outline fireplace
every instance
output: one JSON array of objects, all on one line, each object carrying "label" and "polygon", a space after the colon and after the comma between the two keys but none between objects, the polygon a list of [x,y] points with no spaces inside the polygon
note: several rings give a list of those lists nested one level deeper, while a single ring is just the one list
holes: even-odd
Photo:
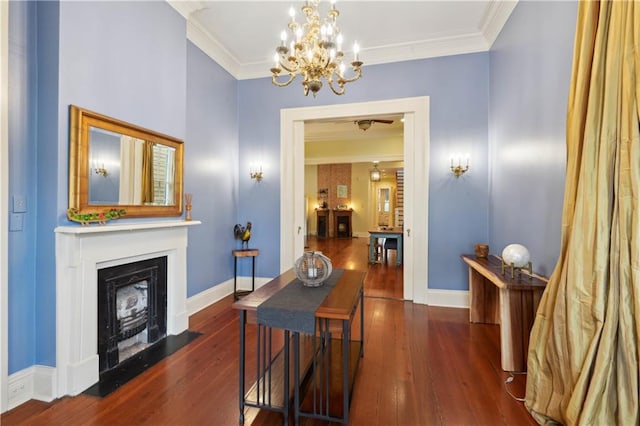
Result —
[{"label": "fireplace", "polygon": [[[188,324],[187,301],[187,263],[188,227],[199,225],[200,221],[181,221],[175,220],[112,224],[100,226],[61,226],[56,228],[56,334],[55,397],[79,394],[98,382],[100,378],[102,358],[98,348],[99,297],[98,272],[112,268],[165,257],[166,290],[150,290],[147,274],[141,279],[133,279],[131,283],[138,286],[129,291],[137,294],[139,300],[145,297],[145,285],[147,302],[154,297],[165,299],[164,305],[165,312],[155,324],[144,326],[152,334],[176,336],[187,330]],[[142,327],[142,321],[137,317],[132,319],[129,335]],[[126,341],[134,335],[120,341],[120,345],[132,343]],[[124,292],[120,298],[130,300]],[[139,336],[135,339],[146,340],[145,336]],[[160,272],[163,266],[159,266],[156,271]]]},{"label": "fireplace", "polygon": [[98,270],[98,350],[100,375],[166,336],[166,321],[167,289],[166,281],[167,257],[161,257],[104,268]]}]

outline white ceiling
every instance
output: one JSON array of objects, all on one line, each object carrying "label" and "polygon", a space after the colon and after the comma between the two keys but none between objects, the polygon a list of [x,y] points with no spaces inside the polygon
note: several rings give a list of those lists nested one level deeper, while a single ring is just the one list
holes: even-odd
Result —
[{"label": "white ceiling", "polygon": [[[445,0],[381,1],[337,0],[336,6],[340,13],[338,24],[345,39],[345,46],[351,46],[356,40],[361,48],[360,58],[364,63],[365,76],[367,65],[477,52],[488,51],[519,0]],[[282,30],[286,28],[289,8],[293,5],[300,23],[302,0],[245,1],[197,0],[166,0],[187,19],[187,37],[238,80],[270,76],[272,58]],[[305,123],[305,141],[312,142],[358,139],[383,140],[402,136],[401,116],[391,117],[353,117],[336,121],[332,120]],[[376,123],[367,131],[359,130],[353,121],[360,118],[392,118],[395,122],[390,125]],[[322,0],[320,9],[325,12],[328,1]]]},{"label": "white ceiling", "polygon": [[[336,6],[340,12],[338,24],[345,39],[345,46],[351,46],[356,40],[361,47],[361,60],[367,65],[458,54],[488,51],[516,4],[518,0],[456,0],[372,1],[338,0]],[[166,0],[187,19],[187,37],[237,79],[259,78],[268,76],[275,47],[279,42],[279,35],[288,22],[288,11],[291,6],[295,7],[300,22],[302,0],[274,0],[268,1]],[[322,10],[328,6],[322,4]]]}]

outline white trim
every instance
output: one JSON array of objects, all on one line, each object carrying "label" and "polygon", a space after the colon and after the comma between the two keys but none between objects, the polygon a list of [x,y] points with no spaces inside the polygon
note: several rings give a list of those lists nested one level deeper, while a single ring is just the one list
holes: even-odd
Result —
[{"label": "white trim", "polygon": [[487,12],[482,21],[481,26],[481,30],[484,35],[487,44],[489,48],[492,46],[500,32],[506,23],[517,4],[519,0],[492,0],[487,10]]},{"label": "white trim", "polygon": [[203,28],[200,24],[193,20],[188,20],[187,25],[187,39],[200,49],[236,79],[242,73],[240,64],[236,58],[231,53]]},{"label": "white trim", "polygon": [[99,364],[97,344],[97,271],[102,268],[162,256],[167,256],[167,292],[166,335],[177,335],[188,328],[187,297],[187,268],[188,227],[200,222],[166,221],[91,227],[67,226],[56,228],[56,382],[57,396],[76,395],[99,381]]},{"label": "white trim", "polygon": [[449,290],[431,289],[427,291],[430,306],[457,308],[469,308],[469,292],[466,290]]},{"label": "white trim", "polygon": [[[187,299],[187,311],[189,316],[190,316],[232,294],[233,292],[233,279],[229,279],[197,294]],[[251,290],[251,276],[239,276],[237,279],[237,287],[241,290]],[[265,278],[255,277],[255,288],[257,289],[273,279],[271,278]]]},{"label": "white trim", "polygon": [[8,221],[9,207],[8,203],[9,193],[8,183],[9,179],[8,138],[8,59],[9,51],[8,44],[9,10],[9,2],[0,1],[0,93],[3,93],[0,97],[0,413],[5,412],[8,408],[8,281]]},{"label": "white trim", "polygon": [[281,109],[281,187],[280,224],[281,228],[280,265],[280,272],[287,270],[302,253],[304,246],[304,236],[298,231],[304,227],[304,180],[303,176],[304,156],[304,121],[308,120],[384,114],[405,114],[404,130],[405,186],[405,211],[404,298],[419,303],[427,303],[428,275],[428,263],[420,259],[428,259],[428,203],[429,151],[429,97],[414,97],[394,100],[300,108]]},{"label": "white trim", "polygon": [[305,165],[334,164],[356,163],[377,161],[384,162],[401,161],[404,159],[403,155],[383,154],[385,155],[366,155],[331,157],[323,157],[305,158]]},{"label": "white trim", "polygon": [[51,402],[55,397],[55,368],[46,366],[35,365],[15,373],[10,376],[7,381],[9,394],[8,409],[12,409],[32,399],[47,402]]}]

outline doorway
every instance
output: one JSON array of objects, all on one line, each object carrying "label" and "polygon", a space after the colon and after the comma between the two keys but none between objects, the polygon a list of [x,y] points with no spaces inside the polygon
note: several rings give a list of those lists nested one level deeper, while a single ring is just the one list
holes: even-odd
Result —
[{"label": "doorway", "polygon": [[417,97],[384,101],[288,109],[282,109],[281,114],[281,223],[280,271],[287,271],[304,250],[304,225],[305,221],[304,200],[304,122],[308,120],[351,117],[378,114],[403,114],[405,118],[404,127],[405,188],[406,198],[404,220],[404,298],[419,303],[427,303],[428,275],[428,263],[423,260],[428,258],[428,213],[429,97]]}]

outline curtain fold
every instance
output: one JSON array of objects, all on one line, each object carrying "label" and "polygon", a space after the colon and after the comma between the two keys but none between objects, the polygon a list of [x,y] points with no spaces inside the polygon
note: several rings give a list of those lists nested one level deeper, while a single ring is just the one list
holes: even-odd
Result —
[{"label": "curtain fold", "polygon": [[142,202],[145,204],[150,204],[154,203],[154,171],[153,167],[154,157],[154,143],[149,141],[144,141],[142,160]]},{"label": "curtain fold", "polygon": [[120,142],[120,163],[121,167],[120,172],[119,201],[119,205],[138,205],[142,203],[141,180],[142,158],[142,146],[145,141],[126,135],[122,135]]},{"label": "curtain fold", "polygon": [[640,424],[639,406],[640,272],[640,83],[640,2],[636,1],[583,1],[579,3],[573,63],[572,79],[567,112],[567,165],[560,256],[538,309],[529,344],[526,406],[539,423],[558,422],[565,424],[626,425]]}]

